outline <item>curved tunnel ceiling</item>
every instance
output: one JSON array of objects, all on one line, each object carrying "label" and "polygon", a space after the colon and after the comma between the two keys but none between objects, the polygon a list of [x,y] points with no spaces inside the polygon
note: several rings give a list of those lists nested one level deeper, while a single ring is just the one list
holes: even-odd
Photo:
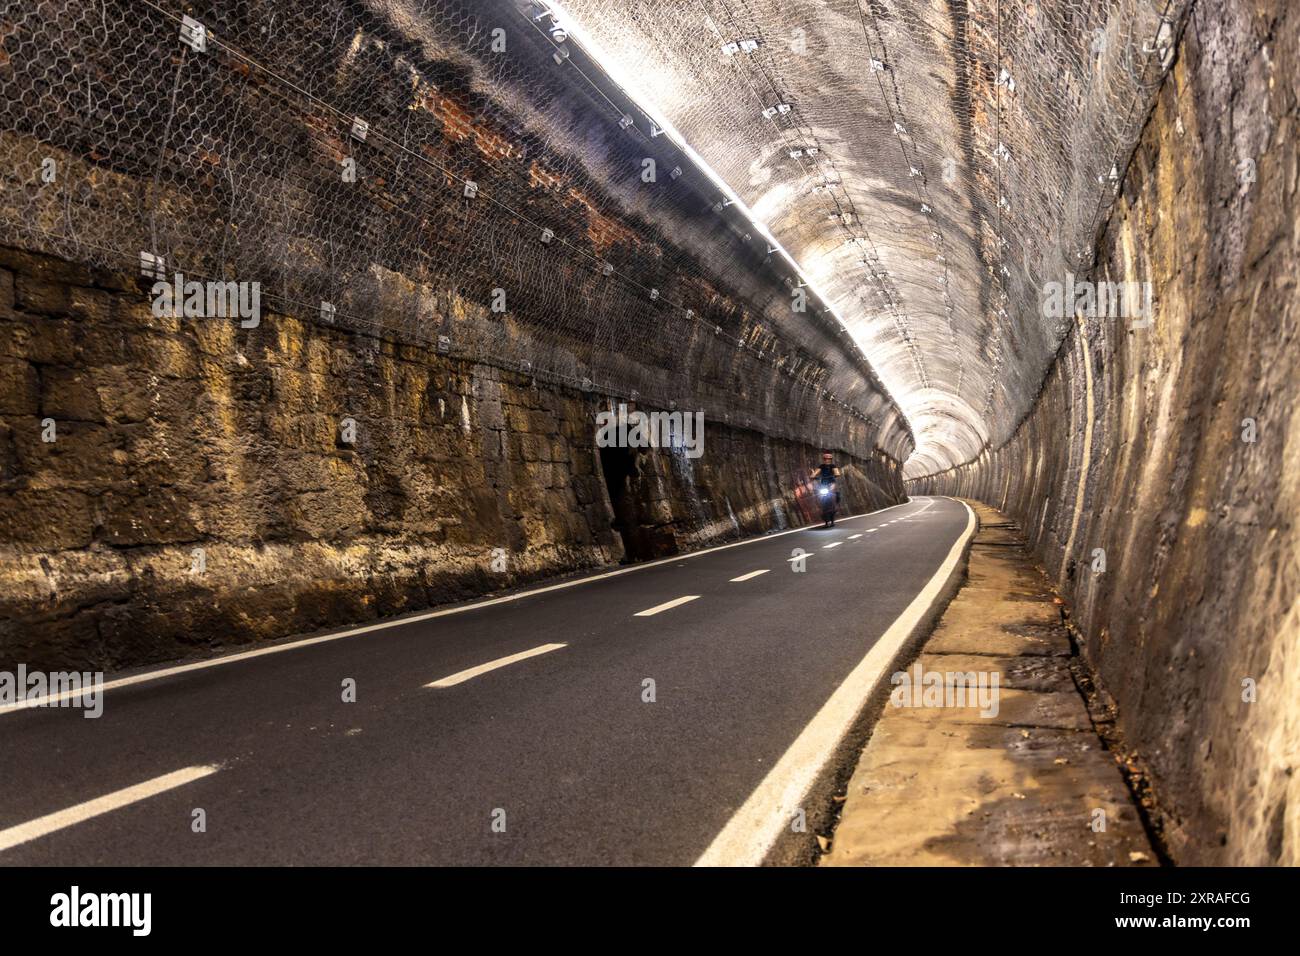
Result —
[{"label": "curved tunnel ceiling", "polygon": [[830,299],[910,422],[918,442],[904,475],[923,476],[961,463],[1008,437],[1028,409],[1066,329],[1066,321],[1043,316],[1044,285],[1090,269],[1093,237],[1119,185],[1120,175],[1171,56],[1175,27],[1188,1],[944,0],[564,0],[553,12],[639,100],[668,119],[684,139],[746,203]]}]

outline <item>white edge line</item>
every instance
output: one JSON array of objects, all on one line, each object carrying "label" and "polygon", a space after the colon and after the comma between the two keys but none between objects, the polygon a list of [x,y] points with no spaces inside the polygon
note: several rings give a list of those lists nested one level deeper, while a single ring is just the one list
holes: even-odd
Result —
[{"label": "white edge line", "polygon": [[215,773],[221,768],[216,765],[187,767],[110,793],[73,806],[0,831],[0,852],[181,786]]},{"label": "white edge line", "polygon": [[635,613],[634,616],[643,617],[652,616],[698,599],[702,595],[686,595]]},{"label": "white edge line", "polygon": [[435,688],[440,689],[454,686],[486,673],[529,658],[567,647],[566,643],[551,643],[538,646],[528,650],[504,657],[458,672],[424,685],[427,688]]},{"label": "white edge line", "polygon": [[968,515],[967,526],[929,581],[844,680],[696,862],[695,866],[756,866],[761,864],[867,701],[886,679],[889,669],[917,624],[928,614],[962,556],[976,525],[974,513],[964,502],[960,502]]},{"label": "white edge line", "polygon": [[[275,645],[184,664],[166,667],[104,682],[99,689],[99,693],[186,673],[301,648],[515,601],[532,596],[578,586],[670,563],[691,559],[723,550],[768,540],[821,526],[812,524],[657,560],[498,597],[412,615],[394,618],[343,631],[279,643]],[[76,697],[84,697],[85,691],[71,691],[0,705],[0,716],[26,709],[46,706]],[[840,520],[846,521],[883,513],[919,500],[914,497],[905,502],[876,511],[857,514]]]}]

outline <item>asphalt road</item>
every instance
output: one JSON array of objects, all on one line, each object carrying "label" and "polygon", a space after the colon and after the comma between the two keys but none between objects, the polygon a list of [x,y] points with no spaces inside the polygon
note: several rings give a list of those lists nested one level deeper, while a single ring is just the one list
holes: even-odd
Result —
[{"label": "asphalt road", "polygon": [[[556,590],[108,690],[100,719],[85,719],[78,709],[30,709],[0,714],[0,865],[351,864],[690,864],[696,861],[868,651],[939,569],[967,526],[967,509],[949,498],[922,498],[882,512],[721,548]],[[127,803],[120,794],[98,806],[75,807],[150,782],[190,767],[215,768],[198,778]],[[474,668],[551,644],[562,645],[481,673]],[[789,560],[795,547],[809,553],[802,573]],[[356,681],[356,702],[343,702],[342,684]],[[194,810],[205,813],[206,832],[193,832]],[[696,598],[646,616],[641,613],[694,594]],[[654,702],[645,701],[647,678],[654,681]]]}]

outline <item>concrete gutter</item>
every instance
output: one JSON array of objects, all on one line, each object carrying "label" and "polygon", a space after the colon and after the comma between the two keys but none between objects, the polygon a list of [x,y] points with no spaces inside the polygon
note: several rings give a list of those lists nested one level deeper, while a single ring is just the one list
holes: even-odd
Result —
[{"label": "concrete gutter", "polygon": [[[970,552],[968,579],[946,611],[875,726],[842,797],[842,813],[821,866],[1155,865],[1158,859],[1115,759],[1098,735],[1075,679],[1072,646],[1046,578],[1030,564],[1021,538],[1000,513],[971,501],[982,521]],[[961,674],[987,679],[985,696],[957,696]],[[905,697],[920,669],[932,693]]]}]

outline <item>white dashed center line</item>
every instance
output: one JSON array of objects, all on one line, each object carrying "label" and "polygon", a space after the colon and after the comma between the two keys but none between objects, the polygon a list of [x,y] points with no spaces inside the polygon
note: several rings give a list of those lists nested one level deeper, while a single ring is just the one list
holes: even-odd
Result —
[{"label": "white dashed center line", "polygon": [[749,580],[765,573],[767,573],[768,569],[762,569],[747,573],[729,580],[733,583],[740,582]]},{"label": "white dashed center line", "polygon": [[833,542],[823,546],[823,549],[828,549],[837,547],[844,542]]},{"label": "white dashed center line", "polygon": [[435,688],[440,689],[450,687],[469,680],[480,675],[516,662],[566,647],[565,643],[553,643],[543,645],[458,672],[425,685],[426,688]]},{"label": "white dashed center line", "polygon": [[639,612],[636,612],[635,616],[645,617],[652,616],[679,606],[694,600],[698,599],[701,595],[687,595]]},{"label": "white dashed center line", "polygon": [[849,536],[849,540],[854,540],[858,539],[862,537],[862,533],[857,533]]},{"label": "white dashed center line", "polygon": [[189,783],[217,772],[220,767],[209,765],[188,767],[105,795],[0,831],[0,852]]}]

